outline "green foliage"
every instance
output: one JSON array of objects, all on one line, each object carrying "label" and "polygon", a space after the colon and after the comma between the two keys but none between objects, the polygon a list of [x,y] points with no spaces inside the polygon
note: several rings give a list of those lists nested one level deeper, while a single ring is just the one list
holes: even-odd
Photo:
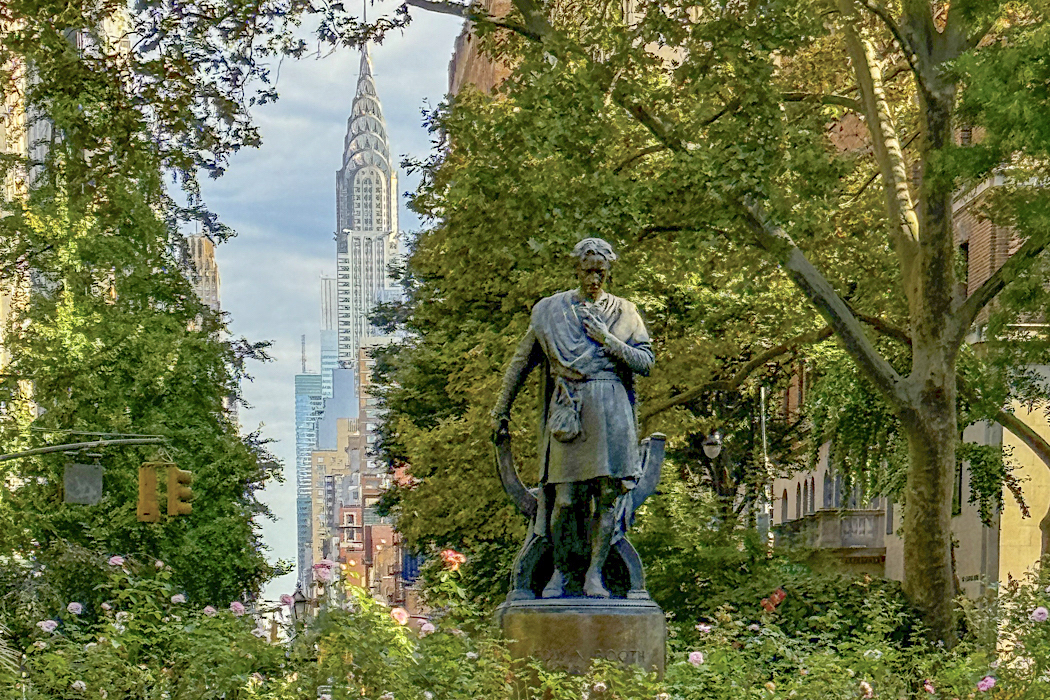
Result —
[{"label": "green foliage", "polygon": [[[17,682],[0,685],[3,698],[91,697],[96,698],[210,698],[235,697],[283,667],[285,651],[264,641],[267,631],[254,631],[251,617],[238,617],[230,611],[216,612],[187,597],[175,583],[171,567],[158,561],[126,559],[119,565],[95,560],[88,572],[95,583],[90,600],[70,600],[44,610],[52,601],[28,596],[36,605],[7,607],[3,611],[25,653]],[[59,582],[47,582],[52,589],[65,587]],[[51,570],[41,575],[51,579]]]},{"label": "green foliage", "polygon": [[[172,566],[177,580],[194,598],[218,601],[256,592],[275,569],[266,562],[254,518],[269,515],[254,493],[280,471],[258,434],[242,438],[226,412],[236,404],[247,361],[266,359],[266,344],[226,338],[226,320],[197,299],[187,278],[194,275],[179,226],[194,218],[215,241],[233,234],[202,204],[196,182],[198,170],[220,175],[230,152],[259,142],[247,109],[274,96],[270,90],[255,92],[247,84],[267,77],[264,58],[295,47],[287,42],[285,10],[262,3],[145,3],[132,12],[121,3],[74,4],[23,0],[5,4],[0,22],[0,89],[9,108],[3,128],[9,146],[25,145],[0,159],[0,280],[4,293],[0,434],[5,454],[108,432],[163,436],[165,447],[104,449],[98,457],[105,471],[103,499],[96,506],[64,505],[60,486],[67,456],[56,454],[5,462],[0,470],[0,555],[23,561],[61,560],[68,542],[90,551],[160,556]],[[194,473],[194,514],[146,525],[135,520],[138,465],[152,459],[170,460]],[[166,175],[183,187],[177,203],[164,181]]]},{"label": "green foliage", "polygon": [[[855,582],[847,589],[828,587],[824,607],[811,613],[810,627],[799,625],[791,591],[773,611],[742,613],[730,602],[697,626],[695,619],[672,622],[665,678],[598,660],[586,675],[568,676],[533,662],[513,662],[488,617],[470,603],[458,571],[434,570],[430,594],[435,616],[427,627],[399,624],[397,614],[354,586],[329,585],[307,623],[286,626],[291,637],[275,645],[250,616],[201,608],[194,601],[180,602],[168,568],[128,560],[119,566],[103,565],[100,592],[110,609],[75,612],[63,605],[39,616],[16,613],[23,622],[15,643],[26,652],[19,675],[0,676],[0,697],[12,700],[56,697],[119,700],[167,698],[351,699],[464,700],[468,698],[634,700],[798,700],[847,700],[861,697],[1002,698],[1042,699],[1050,660],[1050,624],[1045,618],[1049,600],[1045,577],[1012,582],[990,597],[963,605],[968,635],[951,651],[925,642],[918,628],[904,628],[909,618],[895,593],[877,584]],[[994,678],[994,687],[985,693],[977,689]],[[54,621],[52,632],[34,623]]]}]

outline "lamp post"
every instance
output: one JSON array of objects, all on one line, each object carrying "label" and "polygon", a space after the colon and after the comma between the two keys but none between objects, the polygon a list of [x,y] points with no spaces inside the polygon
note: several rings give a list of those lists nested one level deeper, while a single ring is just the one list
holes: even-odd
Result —
[{"label": "lamp post", "polygon": [[298,623],[305,620],[309,602],[302,592],[298,585],[293,595],[292,613],[294,622]]},{"label": "lamp post", "polygon": [[704,453],[709,459],[714,460],[719,456],[722,448],[722,443],[720,434],[716,431],[706,437],[701,445]]}]

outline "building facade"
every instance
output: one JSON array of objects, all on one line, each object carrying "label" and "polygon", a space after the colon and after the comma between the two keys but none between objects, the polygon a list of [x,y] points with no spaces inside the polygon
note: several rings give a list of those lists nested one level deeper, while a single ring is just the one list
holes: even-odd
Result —
[{"label": "building facade", "polygon": [[196,294],[204,304],[216,312],[220,310],[220,278],[218,266],[215,257],[214,245],[210,239],[202,235],[193,235],[186,238],[189,261],[192,267],[189,276]]},{"label": "building facade", "polygon": [[398,254],[398,206],[397,173],[391,159],[387,129],[377,92],[368,45],[362,52],[359,78],[345,137],[342,167],[336,172],[337,322],[338,356],[341,366],[352,367],[364,339],[376,335],[367,317],[377,303],[397,296],[388,276],[388,267]]},{"label": "building facade", "polygon": [[313,538],[311,489],[312,483],[311,454],[315,447],[317,436],[317,424],[323,405],[321,375],[305,373],[295,375],[295,395],[297,518],[297,570],[300,587],[307,591],[311,582],[311,572],[314,561],[312,544]]}]

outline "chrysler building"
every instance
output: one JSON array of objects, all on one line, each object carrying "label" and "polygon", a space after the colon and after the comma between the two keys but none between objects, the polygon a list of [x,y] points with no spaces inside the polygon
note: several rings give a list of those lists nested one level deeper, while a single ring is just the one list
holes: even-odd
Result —
[{"label": "chrysler building", "polygon": [[339,364],[345,367],[354,367],[363,339],[377,334],[368,321],[368,315],[377,302],[395,299],[399,292],[388,279],[387,268],[398,254],[398,203],[397,174],[391,159],[387,130],[376,88],[368,45],[362,51],[359,76],[344,144],[342,167],[336,172],[337,226],[337,330]]}]

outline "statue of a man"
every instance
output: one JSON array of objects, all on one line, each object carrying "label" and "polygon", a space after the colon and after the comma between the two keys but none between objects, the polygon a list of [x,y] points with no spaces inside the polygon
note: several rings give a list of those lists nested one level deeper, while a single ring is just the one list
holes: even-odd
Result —
[{"label": "statue of a man", "polygon": [[504,377],[502,395],[493,412],[500,432],[508,431],[510,407],[531,370],[544,362],[548,369],[544,383],[545,408],[540,424],[540,478],[538,535],[551,538],[555,571],[541,594],[545,598],[563,597],[566,592],[566,573],[575,570],[573,539],[589,538],[589,562],[583,578],[583,594],[590,597],[610,597],[601,573],[618,527],[618,508],[640,475],[641,462],[634,405],[633,374],[648,375],[655,361],[648,333],[634,304],[603,291],[617,255],[605,240],[586,237],[573,248],[579,288],[542,299],[533,308],[529,330],[521,342]]}]

